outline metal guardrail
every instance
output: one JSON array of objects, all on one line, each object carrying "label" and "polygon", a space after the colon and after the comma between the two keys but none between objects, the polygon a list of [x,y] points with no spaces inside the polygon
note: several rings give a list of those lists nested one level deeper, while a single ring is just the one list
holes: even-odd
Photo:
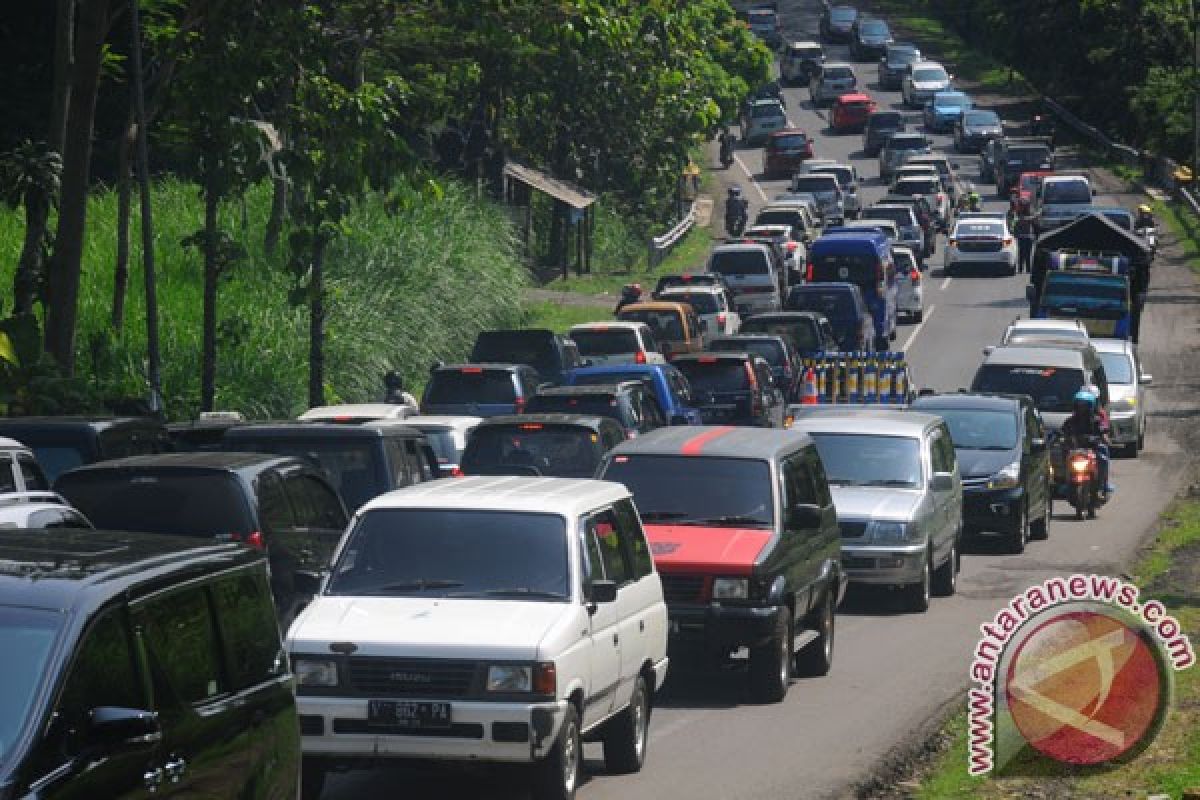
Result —
[{"label": "metal guardrail", "polygon": [[663,235],[651,238],[648,253],[648,267],[653,268],[657,266],[683,237],[692,229],[696,220],[696,205],[693,201],[684,217],[673,227]]},{"label": "metal guardrail", "polygon": [[1200,203],[1192,192],[1182,186],[1178,188],[1178,194],[1189,207],[1191,211],[1196,217],[1200,218]]},{"label": "metal guardrail", "polygon": [[1141,163],[1143,154],[1135,148],[1114,141],[1105,134],[1093,126],[1085,122],[1052,98],[1044,97],[1043,102],[1053,113],[1079,134],[1102,146],[1105,150],[1115,153],[1128,164],[1136,166]]}]

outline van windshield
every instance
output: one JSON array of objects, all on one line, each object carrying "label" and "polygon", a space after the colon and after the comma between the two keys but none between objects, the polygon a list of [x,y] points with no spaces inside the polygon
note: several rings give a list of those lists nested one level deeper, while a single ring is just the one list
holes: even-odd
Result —
[{"label": "van windshield", "polygon": [[[774,522],[774,503],[772,493],[772,479],[767,461],[750,459],[664,455],[616,455],[605,468],[601,478],[624,484],[633,494],[643,522],[651,524],[718,526],[748,528],[770,528]],[[701,485],[705,491],[696,491]]]},{"label": "van windshield", "polygon": [[984,364],[978,371],[971,387],[971,391],[1016,394],[1024,394],[1030,396],[1040,411],[1066,413],[1071,411],[1073,395],[1085,384],[1083,371],[1077,369],[1031,366]]},{"label": "van windshield", "polygon": [[566,602],[570,595],[566,526],[563,517],[544,513],[442,509],[389,509],[368,511],[348,533],[346,543],[335,566],[326,593],[335,596],[426,596],[488,598],[506,600]]},{"label": "van windshield", "polygon": [[[756,249],[739,250],[715,251],[710,256],[709,270],[726,275],[764,275],[769,274],[769,261],[765,253]],[[777,221],[766,217],[768,212],[764,212],[756,219],[756,224],[764,224]]]},{"label": "van windshield", "polygon": [[575,478],[591,478],[599,464],[602,453],[598,435],[589,428],[571,425],[551,425],[539,423],[524,423],[499,426],[485,426],[476,430],[463,454],[461,465],[462,473],[469,475],[533,475]]},{"label": "van windshield", "polygon": [[0,766],[8,760],[17,737],[28,720],[32,703],[38,692],[39,685],[48,675],[49,658],[60,628],[62,614],[36,609],[0,606],[0,646],[5,652],[5,679],[0,684]]},{"label": "van windshield", "polygon": [[248,534],[257,530],[257,524],[247,503],[244,489],[232,474],[212,471],[189,472],[182,470],[134,472],[121,469],[99,469],[75,472],[64,476],[56,485],[56,490],[100,529],[209,537]]}]

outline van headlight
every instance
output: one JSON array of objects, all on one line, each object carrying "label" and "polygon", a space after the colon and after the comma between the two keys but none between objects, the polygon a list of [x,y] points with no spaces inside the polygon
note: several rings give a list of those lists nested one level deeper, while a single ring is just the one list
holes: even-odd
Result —
[{"label": "van headlight", "polygon": [[748,579],[742,578],[717,578],[713,580],[712,591],[712,597],[716,600],[743,600],[748,599],[749,590]]},{"label": "van headlight", "polygon": [[893,521],[881,521],[877,520],[869,522],[866,532],[867,537],[874,542],[883,543],[903,542],[907,540],[910,527],[908,523]]},{"label": "van headlight", "polygon": [[336,687],[338,683],[338,676],[337,661],[333,659],[296,656],[292,662],[293,673],[298,686],[321,687]]},{"label": "van headlight", "polygon": [[486,690],[490,692],[507,693],[524,693],[532,691],[533,676],[531,665],[490,665],[487,673]]},{"label": "van headlight", "polygon": [[1010,489],[1017,488],[1020,484],[1020,469],[1021,465],[1020,461],[1014,461],[1003,468],[991,476],[987,485],[989,489]]}]

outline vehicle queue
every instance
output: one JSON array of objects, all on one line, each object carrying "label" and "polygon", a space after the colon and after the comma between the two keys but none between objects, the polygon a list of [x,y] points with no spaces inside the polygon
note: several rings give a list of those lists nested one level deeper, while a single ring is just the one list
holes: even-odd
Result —
[{"label": "vehicle queue", "polygon": [[[0,626],[23,654],[0,727],[1,783],[124,798],[148,790],[168,796],[218,775],[225,739],[252,737],[249,709],[271,730],[222,780],[226,797],[254,784],[319,798],[328,775],[393,758],[524,763],[536,798],[573,798],[580,779],[584,741],[602,741],[607,770],[633,773],[645,763],[654,698],[671,672],[743,664],[748,694],[762,702],[782,701],[795,674],[824,675],[832,668],[838,607],[851,584],[883,586],[887,601],[916,614],[955,592],[966,537],[999,538],[1011,554],[1048,535],[1056,498],[1091,516],[1111,496],[1106,464],[1118,448],[1135,458],[1145,440],[1144,389],[1151,381],[1136,358],[1137,323],[1153,254],[1151,220],[1096,205],[1086,176],[1055,171],[1054,137],[1012,137],[915,46],[892,41],[886,22],[836,5],[820,21],[826,41],[847,41],[856,60],[878,59],[880,85],[898,86],[928,131],[952,129],[959,153],[980,152],[981,172],[1012,198],[1007,214],[971,209],[977,191],[903,114],[877,106],[844,63],[826,61],[821,42],[785,42],[771,7],[750,10],[752,28],[781,51],[780,80],[808,85],[814,105],[829,104],[837,132],[860,131],[890,189],[881,202],[863,206],[857,165],[823,159],[808,132],[789,127],[777,86],[749,97],[739,131],[790,184],[749,219],[748,203],[732,194],[725,217],[730,234],[695,271],[663,277],[649,294],[631,285],[612,315],[561,334],[538,330],[484,331],[466,362],[433,365],[419,402],[392,379],[387,403],[309,409],[298,420],[261,425],[228,413],[173,427],[142,419],[0,419],[0,525],[23,530],[0,534]],[[940,244],[945,274],[965,270],[1030,271],[1029,318],[1015,320],[986,351],[969,390],[941,393],[920,386],[895,343],[899,326],[923,320],[922,284]]]}]

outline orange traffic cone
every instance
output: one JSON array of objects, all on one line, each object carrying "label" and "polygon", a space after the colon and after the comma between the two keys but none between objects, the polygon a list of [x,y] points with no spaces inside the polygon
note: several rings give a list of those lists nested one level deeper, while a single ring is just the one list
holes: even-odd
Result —
[{"label": "orange traffic cone", "polygon": [[801,405],[815,405],[819,403],[819,395],[816,375],[814,369],[810,366],[804,371],[801,401]]}]

